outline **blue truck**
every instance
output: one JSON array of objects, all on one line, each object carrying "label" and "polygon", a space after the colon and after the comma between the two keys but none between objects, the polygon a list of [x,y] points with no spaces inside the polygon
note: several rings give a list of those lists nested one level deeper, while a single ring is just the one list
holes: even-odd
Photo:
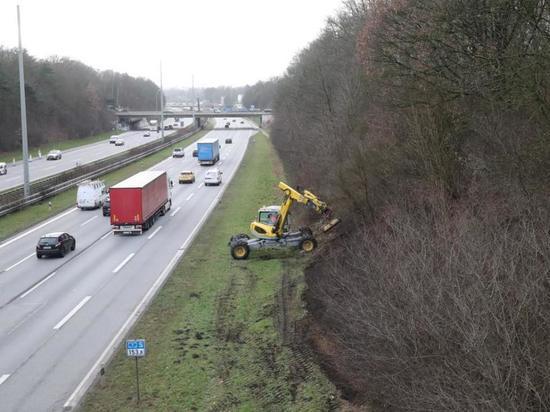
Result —
[{"label": "blue truck", "polygon": [[198,156],[198,160],[200,165],[212,165],[216,163],[220,158],[219,149],[220,147],[218,139],[210,138],[212,139],[205,139],[197,143]]}]

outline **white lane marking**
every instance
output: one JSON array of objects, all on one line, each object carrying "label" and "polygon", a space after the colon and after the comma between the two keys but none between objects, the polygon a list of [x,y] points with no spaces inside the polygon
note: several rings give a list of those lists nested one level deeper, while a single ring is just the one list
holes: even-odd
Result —
[{"label": "white lane marking", "polygon": [[18,297],[21,299],[25,297],[36,289],[52,277],[56,274],[56,271],[55,271],[41,281],[33,287]]},{"label": "white lane marking", "polygon": [[219,160],[218,165],[220,165],[224,162],[222,161],[220,161]]},{"label": "white lane marking", "polygon": [[31,229],[5,242],[1,244],[0,245],[0,249],[26,236],[31,233],[35,232],[37,230],[42,228],[47,225],[56,221],[77,210],[79,209],[75,207],[49,220],[48,220],[42,224]]},{"label": "white lane marking", "polygon": [[112,272],[113,273],[117,273],[128,261],[134,257],[135,253],[132,253],[126,257]]},{"label": "white lane marking", "polygon": [[58,330],[79,310],[91,299],[91,296],[87,296],[76,306],[60,321],[54,326],[53,330]]},{"label": "white lane marking", "polygon": [[10,374],[5,374],[1,376],[0,377],[0,385],[2,384],[9,378]]},{"label": "white lane marking", "polygon": [[191,193],[186,199],[186,201],[190,200],[194,195],[194,193]]},{"label": "white lane marking", "polygon": [[22,263],[35,255],[35,253],[33,253],[28,256],[22,259],[16,263],[10,266],[4,270],[6,272]]},{"label": "white lane marking", "polygon": [[112,233],[111,231],[107,233],[100,238],[100,240],[103,240],[113,233],[113,231]]},{"label": "white lane marking", "polygon": [[204,184],[205,183],[200,183],[198,187],[199,188],[201,188]]},{"label": "white lane marking", "polygon": [[175,216],[177,212],[178,214],[179,210],[180,212],[181,206],[178,206],[171,214],[170,212],[170,216]]},{"label": "white lane marking", "polygon": [[149,240],[153,238],[158,232],[161,228],[162,230],[162,226],[159,226],[155,231],[148,236],[148,238]]},{"label": "white lane marking", "polygon": [[91,218],[82,223],[80,226],[84,226],[97,218],[98,218],[98,215],[96,215]]}]

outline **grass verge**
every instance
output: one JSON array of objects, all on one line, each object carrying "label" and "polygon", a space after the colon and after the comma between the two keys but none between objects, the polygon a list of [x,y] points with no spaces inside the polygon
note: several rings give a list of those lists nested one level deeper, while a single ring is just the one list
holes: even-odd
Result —
[{"label": "grass verge", "polygon": [[[75,187],[43,201],[30,206],[24,209],[0,217],[0,241],[20,231],[55,215],[68,208],[76,204],[76,187]],[[120,169],[100,177],[108,187],[138,172],[146,169],[154,165],[167,157],[171,154],[174,147],[185,147],[193,143],[205,135],[210,130],[202,130],[190,138],[178,143]],[[51,210],[49,207],[48,202],[51,202]]]},{"label": "grass verge", "polygon": [[[269,259],[269,255],[252,255],[248,261],[234,261],[230,256],[227,244],[229,237],[246,229],[260,206],[280,201],[281,197],[276,185],[283,172],[268,139],[258,133],[251,141],[242,164],[221,201],[184,257],[140,321],[135,326],[129,337],[146,338],[149,350],[147,357],[140,361],[141,405],[142,410],[171,411],[262,411],[266,410],[309,411],[331,410],[336,406],[333,400],[334,388],[320,371],[307,347],[294,332],[294,325],[303,315],[301,296],[303,285],[302,258],[292,253],[281,259]],[[136,411],[134,362],[121,349],[83,402],[82,411]]]}]

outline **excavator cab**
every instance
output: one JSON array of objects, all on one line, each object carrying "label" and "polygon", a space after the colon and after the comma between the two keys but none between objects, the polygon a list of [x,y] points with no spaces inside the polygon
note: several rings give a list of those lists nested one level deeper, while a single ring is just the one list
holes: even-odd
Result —
[{"label": "excavator cab", "polygon": [[[257,220],[251,223],[250,228],[251,233],[255,236],[262,239],[271,239],[277,237],[276,228],[277,223],[280,217],[281,206],[273,205],[269,206],[264,206],[258,210],[258,216]],[[287,218],[284,224],[283,231],[285,233],[289,231],[289,222]]]}]

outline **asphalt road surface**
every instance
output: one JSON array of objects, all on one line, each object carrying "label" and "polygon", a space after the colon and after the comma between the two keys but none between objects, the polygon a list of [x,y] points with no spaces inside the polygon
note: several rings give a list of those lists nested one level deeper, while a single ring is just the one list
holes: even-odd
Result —
[{"label": "asphalt road surface", "polygon": [[[108,217],[103,217],[101,210],[87,211],[72,208],[28,230],[0,243],[0,410],[5,411],[59,411],[74,404],[97,366],[100,358],[114,342],[124,338],[123,332],[143,304],[185,251],[219,198],[240,164],[253,130],[230,130],[211,131],[206,137],[218,137],[222,146],[221,159],[216,166],[223,171],[223,183],[217,187],[204,187],[204,174],[210,167],[200,166],[192,156],[193,144],[185,150],[185,158],[168,158],[150,169],[155,170],[166,170],[175,183],[172,193],[172,208],[168,214],[160,218],[151,229],[140,236],[112,236]],[[35,246],[40,235],[55,231],[66,231],[76,237],[76,250],[61,258],[36,259]],[[185,169],[194,170],[197,182],[189,185],[178,185],[178,172]],[[233,144],[225,144],[225,137],[232,137]]]},{"label": "asphalt road surface", "polygon": [[[117,134],[124,138],[125,142],[124,146],[117,146],[110,144],[108,138],[104,141],[83,146],[63,151],[61,160],[46,160],[47,153],[42,153],[42,159],[34,158],[29,164],[29,169],[30,181],[36,180],[51,175],[73,168],[78,164],[84,164],[110,156],[150,142],[161,137],[161,132],[150,132],[150,137],[144,137],[144,131],[130,131],[122,133],[114,132],[112,134]],[[0,191],[23,184],[23,167],[22,162],[16,162],[15,165],[8,164],[8,174],[0,176]],[[192,118],[184,119],[184,127],[192,123]],[[175,132],[170,130],[165,130],[165,136]]]}]

